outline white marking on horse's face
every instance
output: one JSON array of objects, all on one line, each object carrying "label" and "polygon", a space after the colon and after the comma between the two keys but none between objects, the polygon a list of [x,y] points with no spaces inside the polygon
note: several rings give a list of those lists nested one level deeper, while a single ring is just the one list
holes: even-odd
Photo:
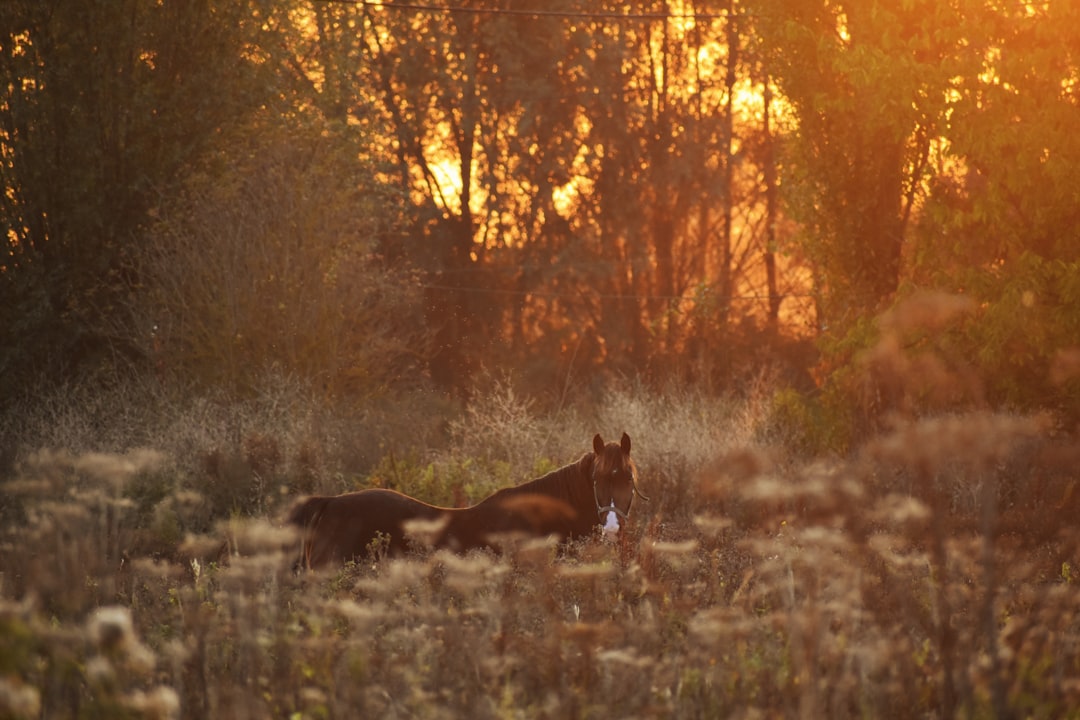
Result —
[{"label": "white marking on horse's face", "polygon": [[607,511],[607,517],[603,526],[602,525],[602,530],[605,535],[613,535],[618,533],[620,529],[619,519],[614,511]]}]

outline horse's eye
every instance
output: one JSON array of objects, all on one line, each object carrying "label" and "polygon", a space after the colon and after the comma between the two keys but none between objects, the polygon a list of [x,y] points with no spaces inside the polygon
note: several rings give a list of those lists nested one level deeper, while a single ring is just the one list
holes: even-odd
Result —
[{"label": "horse's eye", "polygon": [[612,475],[614,476],[618,475],[619,471],[618,469],[613,469],[612,471]]}]

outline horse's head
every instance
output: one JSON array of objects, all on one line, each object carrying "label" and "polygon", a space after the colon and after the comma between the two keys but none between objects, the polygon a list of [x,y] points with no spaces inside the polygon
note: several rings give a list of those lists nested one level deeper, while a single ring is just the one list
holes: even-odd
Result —
[{"label": "horse's head", "polygon": [[630,457],[631,441],[627,434],[623,433],[620,443],[605,443],[599,433],[593,439],[594,455],[592,471],[592,482],[599,520],[602,524],[605,532],[617,532],[623,520],[627,520],[635,494],[646,501],[649,499],[638,490],[636,466]]}]

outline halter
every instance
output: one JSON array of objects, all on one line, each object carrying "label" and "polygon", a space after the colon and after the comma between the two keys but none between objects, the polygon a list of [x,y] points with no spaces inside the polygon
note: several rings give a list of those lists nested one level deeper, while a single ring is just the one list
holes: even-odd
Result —
[{"label": "halter", "polygon": [[[624,512],[614,504],[614,500],[608,505],[602,507],[597,492],[597,477],[594,463],[592,475],[592,484],[594,495],[594,499],[597,509],[598,518],[603,519],[605,512],[614,512],[616,516],[624,520],[629,520],[628,512]],[[644,501],[649,501],[648,497],[641,493],[637,486],[636,478],[631,471],[632,493],[631,503],[634,496],[640,497]]]}]

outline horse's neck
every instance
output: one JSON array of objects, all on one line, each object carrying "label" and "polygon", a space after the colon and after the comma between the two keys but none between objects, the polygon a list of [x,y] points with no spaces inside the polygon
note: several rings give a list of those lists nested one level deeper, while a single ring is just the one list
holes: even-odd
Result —
[{"label": "horse's neck", "polygon": [[591,456],[586,455],[581,460],[553,471],[537,479],[513,487],[501,489],[498,494],[502,496],[525,494],[541,494],[563,500],[574,506],[593,502],[588,481],[591,467]]}]

